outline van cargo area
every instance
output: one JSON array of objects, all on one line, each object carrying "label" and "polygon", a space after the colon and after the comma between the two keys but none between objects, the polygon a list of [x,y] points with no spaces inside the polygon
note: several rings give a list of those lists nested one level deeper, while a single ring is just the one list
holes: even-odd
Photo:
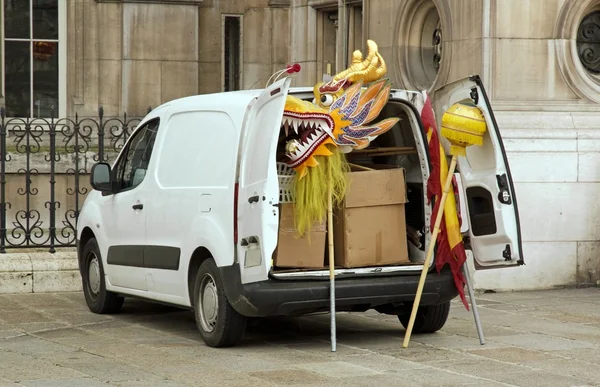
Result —
[{"label": "van cargo area", "polygon": [[[423,165],[427,159],[422,129],[415,118],[416,111],[405,102],[391,99],[377,118],[400,117],[400,121],[391,129],[373,140],[368,148],[351,152],[345,155],[352,170],[348,175],[348,188],[343,205],[339,208],[334,208],[334,243],[336,274],[361,274],[380,273],[384,271],[419,270],[425,259],[425,239],[424,232],[429,216],[429,208],[426,214],[425,182],[429,172],[429,165]],[[327,228],[327,219],[314,225],[303,237],[299,237],[294,225],[294,205],[284,193],[284,188],[280,185],[280,217],[277,247],[273,255],[273,267],[271,274],[274,278],[329,277],[329,266]],[[285,134],[282,130],[277,151],[277,161],[284,159]],[[278,171],[282,170],[282,163],[278,163]],[[280,175],[280,184],[286,177]]]}]

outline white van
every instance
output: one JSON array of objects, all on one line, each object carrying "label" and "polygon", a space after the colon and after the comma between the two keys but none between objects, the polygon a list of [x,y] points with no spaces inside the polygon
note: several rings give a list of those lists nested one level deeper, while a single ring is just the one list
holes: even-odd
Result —
[{"label": "white van", "polygon": [[[272,266],[272,257],[278,243],[279,195],[276,156],[285,101],[288,94],[307,100],[313,100],[312,88],[290,88],[290,78],[285,78],[265,89],[200,95],[174,100],[155,109],[144,118],[128,140],[112,167],[105,163],[94,164],[91,174],[91,191],[79,215],[77,236],[79,265],[87,304],[93,313],[113,313],[119,311],[126,295],[193,309],[201,336],[209,346],[233,346],[244,334],[247,318],[325,312],[329,310],[329,270],[279,270]],[[423,106],[423,93],[392,89],[390,99],[379,118],[402,117],[398,124],[373,142],[378,147],[415,147],[417,152],[409,156],[384,156],[363,161],[372,163],[395,164],[405,168],[408,199],[406,206],[406,223],[423,233],[422,246],[410,248],[410,264],[352,269],[336,269],[336,311],[366,311],[372,308],[381,313],[397,315],[403,326],[407,325],[429,239],[432,204],[428,204],[426,184],[430,168],[426,138],[417,106]],[[443,111],[459,100],[470,99],[485,113],[488,127],[483,147],[469,147],[467,157],[459,160],[461,195],[466,205],[462,210],[465,245],[473,254],[477,269],[505,268],[523,264],[519,219],[514,187],[499,130],[480,78],[473,76],[438,89],[433,95],[438,125]],[[414,333],[425,333],[440,330],[447,319],[451,301],[458,294],[448,267],[438,274],[433,263],[425,285]]]}]

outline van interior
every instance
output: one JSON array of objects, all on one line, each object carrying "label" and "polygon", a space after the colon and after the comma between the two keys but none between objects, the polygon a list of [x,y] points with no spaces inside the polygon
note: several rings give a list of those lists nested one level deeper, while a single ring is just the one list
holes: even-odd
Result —
[{"label": "van interior", "polygon": [[[423,264],[425,257],[425,241],[424,232],[426,224],[424,170],[422,164],[427,158],[422,149],[421,155],[417,148],[416,136],[420,135],[421,127],[410,117],[414,115],[409,107],[401,101],[389,101],[380,114],[377,121],[392,117],[399,117],[400,121],[389,130],[372,141],[366,149],[353,151],[345,155],[353,172],[386,169],[403,169],[404,175],[403,181],[406,198],[401,216],[405,226],[402,231],[406,236],[398,239],[393,243],[406,244],[405,246],[398,245],[398,251],[406,251],[406,258],[398,262],[386,265],[402,266]],[[324,243],[323,250],[324,263],[322,267],[302,267],[278,266],[277,255],[282,243],[286,243],[287,239],[278,238],[278,247],[274,254],[273,273],[303,272],[329,269],[327,241]],[[277,150],[277,160],[282,161],[285,156],[285,132],[282,125]],[[387,227],[376,219],[368,219],[379,227]],[[362,216],[377,216],[377,212],[369,213],[363,211]],[[363,265],[363,267],[372,267],[385,266],[385,263],[380,265],[376,264]],[[338,265],[336,251],[336,269],[346,267]],[[280,220],[280,233],[282,224]],[[340,247],[336,243],[336,249]]]}]

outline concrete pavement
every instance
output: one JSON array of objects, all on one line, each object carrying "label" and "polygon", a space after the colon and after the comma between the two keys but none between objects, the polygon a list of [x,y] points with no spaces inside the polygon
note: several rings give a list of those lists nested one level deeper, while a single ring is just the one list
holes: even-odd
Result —
[{"label": "concrete pavement", "polygon": [[600,385],[600,289],[580,289],[514,293],[482,294],[478,298],[487,341],[485,346],[479,346],[472,317],[459,303],[454,303],[449,321],[441,332],[430,335],[413,335],[409,349],[402,349],[403,329],[395,317],[370,312],[363,314],[338,314],[338,353],[330,353],[328,314],[298,318],[279,318],[253,322],[241,346],[228,349],[207,348],[199,338],[191,312],[127,299],[122,314],[111,316],[99,316],[88,312],[81,293],[60,293],[0,295],[0,387],[15,386],[45,387],[56,386],[165,386],[370,386],[585,386]]}]

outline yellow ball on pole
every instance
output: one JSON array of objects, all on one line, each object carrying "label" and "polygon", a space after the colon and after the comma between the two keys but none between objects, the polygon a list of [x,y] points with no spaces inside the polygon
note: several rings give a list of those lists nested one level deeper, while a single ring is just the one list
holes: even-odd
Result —
[{"label": "yellow ball on pole", "polygon": [[450,154],[458,156],[466,156],[466,147],[472,145],[477,145],[481,146],[483,143],[483,136],[487,130],[487,125],[483,113],[476,105],[469,101],[461,101],[451,106],[444,114],[441,121],[441,135],[449,140],[451,144]]}]

